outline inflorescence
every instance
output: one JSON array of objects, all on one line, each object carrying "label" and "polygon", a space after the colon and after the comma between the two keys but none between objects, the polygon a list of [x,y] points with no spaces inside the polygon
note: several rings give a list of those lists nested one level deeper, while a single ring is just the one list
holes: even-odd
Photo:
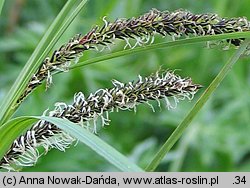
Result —
[{"label": "inflorescence", "polygon": [[[31,92],[45,80],[47,89],[52,81],[52,74],[58,71],[67,71],[72,61],[77,61],[84,51],[91,49],[110,48],[110,45],[115,43],[116,38],[126,42],[125,47],[133,48],[139,45],[149,44],[154,42],[154,36],[158,34],[164,37],[169,35],[174,39],[182,36],[187,37],[190,35],[197,36],[214,35],[226,33],[243,32],[250,30],[250,22],[245,18],[221,18],[215,14],[194,14],[188,11],[180,10],[174,12],[162,11],[152,9],[147,13],[136,18],[124,19],[118,19],[113,22],[107,21],[105,17],[103,18],[104,24],[93,28],[85,35],[78,34],[63,45],[59,49],[54,51],[51,57],[47,57],[41,64],[39,68],[30,80],[25,90],[18,100],[16,105],[19,105],[28,95]],[[160,106],[160,99],[165,99],[167,108],[171,108],[175,107],[179,100],[187,99],[191,100],[201,86],[193,83],[190,78],[182,78],[171,71],[167,71],[160,74],[158,72],[142,79],[141,75],[137,81],[131,82],[125,84],[115,80],[113,82],[113,87],[109,89],[101,89],[85,97],[82,92],[75,94],[73,104],[69,105],[62,103],[56,103],[54,110],[49,112],[48,116],[66,119],[96,133],[97,131],[97,122],[100,121],[102,126],[108,125],[110,121],[108,115],[115,110],[136,110],[137,105],[141,103],[145,103],[153,107],[149,102],[154,99]],[[0,168],[4,168],[8,170],[16,170],[16,167],[23,166],[30,166],[34,165],[40,156],[48,151],[52,148],[56,148],[63,151],[71,145],[76,140],[53,124],[42,120],[34,124],[32,128],[15,140],[9,150],[0,162]],[[243,38],[225,40],[229,45],[238,46],[243,42]],[[43,152],[38,151],[38,147],[44,148]],[[171,105],[170,98],[174,99],[174,104]]]},{"label": "inflorescence", "polygon": [[[96,132],[96,127],[97,121],[100,121],[102,126],[108,125],[110,121],[107,114],[116,110],[136,110],[136,106],[141,103],[146,103],[153,107],[149,102],[153,100],[157,101],[160,106],[160,99],[165,99],[165,101],[167,108],[174,108],[177,104],[179,100],[187,99],[191,100],[196,92],[201,88],[202,85],[194,84],[190,78],[182,78],[174,73],[173,71],[166,71],[162,73],[156,73],[144,78],[140,76],[138,80],[124,84],[116,80],[112,80],[113,87],[109,89],[100,89],[86,98],[82,92],[75,94],[73,105],[68,105],[64,103],[56,103],[54,110],[48,113],[49,116],[67,119],[91,131]],[[14,166],[32,166],[42,154],[46,153],[50,148],[56,148],[63,151],[70,146],[75,139],[61,130],[51,123],[44,121],[39,121],[28,131],[23,135],[16,139],[7,153],[0,162],[0,167],[10,170],[15,170]],[[44,153],[40,153],[37,149],[39,147],[44,147]],[[174,104],[170,102],[170,98],[174,99]]]},{"label": "inflorescence", "polygon": [[[124,19],[118,19],[113,22],[110,22],[103,18],[104,22],[104,26],[97,26],[85,35],[78,34],[57,50],[55,50],[51,57],[47,57],[42,63],[38,71],[34,74],[23,93],[18,100],[17,104],[21,103],[31,91],[41,84],[45,79],[47,83],[45,87],[49,87],[52,81],[52,73],[58,70],[62,71],[66,71],[70,65],[71,62],[79,57],[85,51],[91,49],[97,49],[101,46],[109,48],[110,44],[113,44],[115,39],[120,39],[126,42],[126,47],[132,48],[136,46],[151,43],[154,41],[154,35],[159,34],[163,36],[169,35],[173,38],[192,35],[196,36],[213,35],[228,33],[250,31],[250,22],[245,18],[222,18],[214,14],[194,14],[188,11],[180,10],[174,12],[162,11],[152,9],[147,13],[136,18]],[[228,39],[227,42],[235,46],[239,46],[244,39]],[[136,43],[132,46],[129,40],[134,39]]]}]

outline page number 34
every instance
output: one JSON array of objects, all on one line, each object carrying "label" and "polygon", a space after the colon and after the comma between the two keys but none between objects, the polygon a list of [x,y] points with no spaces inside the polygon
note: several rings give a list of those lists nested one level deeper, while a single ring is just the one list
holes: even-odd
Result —
[{"label": "page number 34", "polygon": [[236,176],[235,175],[233,184],[246,184],[246,180],[245,176]]}]

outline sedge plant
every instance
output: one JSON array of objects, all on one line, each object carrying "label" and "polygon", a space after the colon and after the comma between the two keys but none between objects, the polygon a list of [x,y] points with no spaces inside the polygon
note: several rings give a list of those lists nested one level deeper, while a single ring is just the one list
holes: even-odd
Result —
[{"label": "sedge plant", "polygon": [[[28,116],[12,118],[16,111],[26,98],[44,82],[47,90],[51,87],[52,79],[54,75],[102,61],[149,50],[205,42],[211,43],[228,48],[236,48],[236,52],[227,62],[210,85],[205,90],[198,101],[156,154],[145,170],[154,171],[167,153],[181,136],[192,120],[203,106],[242,54],[248,54],[250,30],[250,22],[245,18],[222,18],[215,14],[195,14],[185,10],[169,11],[161,11],[153,8],[140,16],[110,21],[104,16],[102,25],[93,26],[86,34],[77,34],[52,52],[50,56],[48,54],[56,42],[84,6],[86,1],[69,0],[49,28],[26,64],[1,105],[0,112],[0,167],[12,171],[20,170],[24,166],[33,166],[42,155],[47,153],[50,149],[54,148],[64,151],[74,143],[80,141],[84,143],[122,171],[144,171],[139,167],[130,161],[122,154],[96,136],[99,130],[98,123],[103,127],[112,124],[108,114],[114,111],[129,110],[136,110],[138,105],[144,103],[154,110],[150,102],[155,101],[161,106],[161,101],[165,101],[165,106],[170,110],[177,107],[178,102],[185,99],[192,100],[194,96],[203,86],[194,82],[188,77],[181,77],[172,70],[164,70],[160,69],[147,76],[143,75],[132,81],[124,83],[116,80],[112,80],[113,87],[107,88],[102,88],[87,95],[82,91],[72,96],[73,101],[70,105],[63,102],[56,103],[54,110],[44,112],[43,116]],[[104,49],[111,49],[119,41],[124,42],[124,50],[79,62],[79,57],[84,56],[86,51],[93,50],[98,54]],[[162,36],[163,42],[169,36],[172,40],[161,43],[155,43],[155,38]]]}]

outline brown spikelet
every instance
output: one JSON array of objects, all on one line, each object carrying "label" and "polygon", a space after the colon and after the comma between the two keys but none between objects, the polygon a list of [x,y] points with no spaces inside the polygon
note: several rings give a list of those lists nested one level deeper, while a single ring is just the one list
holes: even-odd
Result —
[{"label": "brown spikelet", "polygon": [[[64,71],[67,70],[70,65],[71,61],[76,59],[85,51],[91,49],[97,49],[101,46],[109,48],[110,44],[114,44],[115,39],[125,40],[126,46],[132,48],[136,46],[151,43],[154,41],[154,35],[159,34],[163,36],[172,36],[173,38],[192,35],[196,36],[213,35],[227,33],[250,31],[250,26],[249,21],[245,18],[222,18],[214,14],[194,14],[188,11],[180,10],[174,12],[162,11],[152,9],[147,13],[136,18],[124,19],[118,19],[113,22],[109,22],[104,18],[104,24],[101,26],[97,26],[85,35],[78,34],[57,50],[55,50],[51,57],[47,57],[42,63],[40,67],[31,79],[25,90],[18,100],[17,104],[21,103],[27,96],[31,92],[45,80],[47,81],[46,87],[48,87],[52,81],[52,73],[58,70]],[[228,39],[227,42],[235,46],[239,46],[244,39]],[[131,39],[135,39],[135,44],[132,46],[129,41]]]},{"label": "brown spikelet", "polygon": [[[197,84],[194,84],[190,78],[182,78],[174,73],[173,71],[167,71],[160,74],[158,72],[142,79],[141,75],[137,81],[130,82],[125,84],[115,80],[113,80],[113,87],[109,89],[100,89],[86,98],[82,92],[75,94],[73,105],[68,105],[64,103],[57,103],[54,110],[49,112],[49,116],[67,119],[96,133],[96,124],[98,117],[101,121],[102,126],[108,125],[109,123],[108,113],[117,110],[127,110],[132,109],[136,110],[137,104],[145,103],[151,106],[149,102],[153,100],[157,101],[160,105],[160,99],[164,99],[168,109],[172,108],[177,105],[178,101],[188,98],[190,101],[201,86]],[[75,139],[68,135],[51,123],[44,121],[39,121],[28,131],[23,135],[16,139],[7,153],[0,162],[0,167],[10,170],[15,170],[12,166],[31,166],[36,162],[40,155],[36,148],[42,146],[45,150],[45,152],[52,148],[56,148],[62,151],[64,151]],[[174,98],[174,104],[170,104],[169,98]],[[91,121],[93,125],[91,128]]]}]

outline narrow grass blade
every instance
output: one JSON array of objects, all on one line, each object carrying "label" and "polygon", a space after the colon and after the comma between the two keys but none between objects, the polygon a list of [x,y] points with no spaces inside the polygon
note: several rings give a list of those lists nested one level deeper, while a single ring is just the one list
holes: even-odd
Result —
[{"label": "narrow grass blade", "polygon": [[[5,122],[12,116],[16,109],[15,103],[24,90],[28,82],[32,75],[37,69],[40,65],[42,61],[62,34],[73,20],[88,0],[84,0],[80,2],[77,8],[74,8],[79,0],[68,0],[68,1],[63,8],[49,28],[43,37],[40,42],[31,56],[23,69],[16,80],[6,97],[2,102],[0,109],[0,126]],[[74,11],[72,12],[72,8]]]},{"label": "narrow grass blade", "polygon": [[142,172],[143,170],[135,164],[130,162],[128,159],[112,147],[102,140],[95,135],[75,124],[65,119],[63,119],[52,117],[40,117],[41,119],[49,122],[52,123],[57,126],[61,129],[68,133],[72,136],[78,139],[89,147],[103,157],[108,161],[119,169],[124,172]]},{"label": "narrow grass blade", "polygon": [[38,121],[37,119],[30,117],[19,117],[9,121],[2,126],[0,128],[0,160],[4,156],[7,151],[16,138],[26,131],[37,121]]},{"label": "narrow grass blade", "polygon": [[246,49],[250,42],[249,38],[248,40],[245,41],[235,53],[228,61],[223,67],[219,73],[212,82],[199,99],[194,106],[187,115],[170,136],[167,140],[154,157],[150,164],[146,167],[145,171],[154,171],[160,163],[167,153],[181,136],[185,130],[204,105],[207,101],[211,95],[216,89],[231,69],[233,65],[237,62],[241,55]]},{"label": "narrow grass blade", "polygon": [[237,33],[232,33],[215,35],[207,36],[201,36],[184,39],[176,40],[177,41],[166,42],[155,44],[139,47],[133,49],[129,49],[121,51],[116,52],[98,57],[79,62],[70,67],[70,69],[73,69],[100,62],[111,59],[124,56],[142,52],[159,49],[167,48],[171,47],[180,46],[204,42],[209,41],[213,41],[226,39],[243,38],[250,38],[250,32],[239,32]]},{"label": "narrow grass blade", "polygon": [[2,10],[4,3],[5,0],[0,0],[0,16],[2,11]]},{"label": "narrow grass blade", "polygon": [[93,150],[98,154],[103,157],[112,164],[122,171],[127,172],[142,172],[143,170],[135,164],[131,162],[123,155],[95,135],[75,124],[67,120],[53,117],[45,117],[27,116],[25,117],[19,117],[11,120],[4,124],[0,129],[0,160],[3,157],[15,139],[30,128],[34,123],[40,119],[50,122],[57,126],[77,139],[85,144]]}]

